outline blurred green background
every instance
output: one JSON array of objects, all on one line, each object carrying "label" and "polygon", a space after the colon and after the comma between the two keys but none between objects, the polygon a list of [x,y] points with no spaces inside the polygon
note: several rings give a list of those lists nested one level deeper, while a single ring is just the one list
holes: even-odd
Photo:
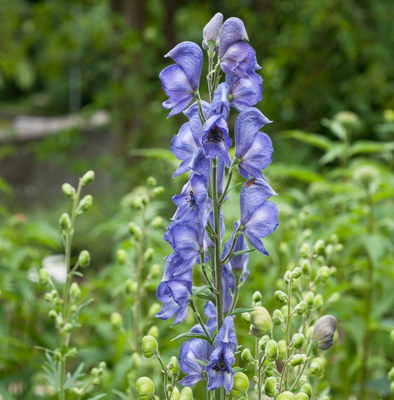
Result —
[{"label": "blurred green background", "polygon": [[[169,219],[175,210],[170,198],[180,190],[185,178],[171,179],[176,164],[168,151],[171,139],[185,120],[181,114],[168,120],[161,104],[166,98],[157,74],[170,62],[162,57],[179,42],[187,40],[202,43],[202,29],[216,11],[243,19],[264,78],[264,99],[257,106],[273,123],[266,127],[275,147],[274,161],[265,175],[279,195],[276,200],[281,212],[281,225],[267,241],[270,257],[251,256],[252,278],[243,289],[250,295],[257,289],[263,292],[263,303],[272,311],[279,306],[273,299],[274,289],[285,271],[297,263],[301,237],[312,245],[318,239],[328,240],[335,233],[345,249],[333,258],[339,275],[325,287],[325,299],[336,291],[341,294],[339,303],[326,306],[339,319],[339,339],[329,356],[325,387],[330,387],[333,398],[354,400],[390,398],[387,373],[394,361],[389,333],[394,327],[394,245],[393,199],[394,193],[394,89],[393,36],[394,2],[385,0],[237,0],[29,0],[4,1],[0,1],[0,286],[0,397],[6,400],[53,398],[42,388],[41,367],[45,356],[33,346],[55,346],[53,326],[46,316],[48,307],[43,300],[43,289],[29,279],[29,273],[40,267],[45,256],[63,252],[56,221],[67,206],[59,187],[65,181],[75,184],[78,176],[93,168],[97,174],[91,189],[96,204],[77,226],[74,254],[87,247],[92,255],[92,266],[82,284],[85,296],[96,298],[80,332],[74,336],[77,346],[88,350],[80,355],[88,367],[103,359],[109,366],[103,390],[113,399],[111,389],[124,390],[131,357],[119,335],[111,330],[109,314],[126,308],[123,288],[128,272],[116,262],[115,251],[127,241],[127,224],[136,214],[121,199],[152,175],[167,189],[153,208],[156,214]],[[179,344],[167,340],[181,332],[179,327],[170,330],[171,322],[159,322],[162,352],[167,359],[178,352]],[[157,263],[171,250],[160,238],[162,231],[150,238]],[[226,212],[237,216],[237,196],[234,191]],[[242,326],[244,343],[248,344],[247,326]],[[156,297],[154,288],[150,293],[152,303]],[[246,294],[243,306],[251,306]],[[235,222],[228,218],[227,228]],[[153,366],[146,362],[146,372]]]}]

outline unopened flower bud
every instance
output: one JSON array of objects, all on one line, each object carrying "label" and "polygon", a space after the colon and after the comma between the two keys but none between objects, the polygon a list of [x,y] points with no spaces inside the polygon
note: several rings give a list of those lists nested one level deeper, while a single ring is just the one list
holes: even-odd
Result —
[{"label": "unopened flower bud", "polygon": [[99,363],[99,368],[103,370],[103,368],[104,370],[107,366],[106,362],[103,361]]},{"label": "unopened flower bud", "polygon": [[295,396],[292,392],[286,391],[284,392],[282,392],[277,398],[277,400],[295,400]]},{"label": "unopened flower bud", "polygon": [[284,318],[282,312],[280,310],[276,309],[277,310],[274,310],[272,319],[274,324],[278,326],[279,325],[284,321]]},{"label": "unopened flower bud", "polygon": [[52,297],[50,293],[46,293],[44,299],[45,297],[45,301],[50,302],[52,301]]},{"label": "unopened flower bud", "polygon": [[155,389],[152,380],[147,377],[142,377],[137,380],[136,387],[137,392],[139,396],[140,400],[150,400],[151,398],[154,394]]},{"label": "unopened flower bud", "polygon": [[151,223],[152,228],[157,229],[162,226],[163,222],[163,218],[159,216],[158,216],[154,218]]},{"label": "unopened flower bud", "polygon": [[327,266],[323,266],[319,269],[318,274],[322,282],[326,282],[327,280],[330,276],[330,270]]},{"label": "unopened flower bud", "polygon": [[295,333],[292,338],[292,342],[291,342],[294,347],[294,348],[299,349],[303,346],[304,340],[304,335],[301,333]]},{"label": "unopened flower bud", "polygon": [[152,190],[152,196],[155,197],[161,195],[165,191],[164,187],[160,186],[156,187]]},{"label": "unopened flower bud", "polygon": [[[251,323],[251,317],[249,312],[245,312],[243,313],[242,313],[241,317],[243,321],[245,321],[247,323]],[[394,339],[393,340],[394,342]]]},{"label": "unopened flower bud", "polygon": [[305,393],[300,392],[296,395],[295,400],[309,400],[309,398],[307,394]]},{"label": "unopened flower bud", "polygon": [[56,311],[54,310],[50,310],[48,314],[49,318],[54,319],[52,320],[56,319],[57,315]]},{"label": "unopened flower bud", "polygon": [[259,291],[255,291],[254,295],[253,293],[253,299],[252,297],[253,302],[260,302],[262,300],[262,296],[260,292]]},{"label": "unopened flower bud", "polygon": [[152,336],[147,335],[143,337],[142,342],[142,349],[143,353],[146,358],[150,358],[157,354],[158,348],[158,344],[155,338]]},{"label": "unopened flower bud", "polygon": [[344,246],[342,245],[344,244],[339,243],[335,245],[334,248],[335,252],[337,252],[337,253],[342,251]]},{"label": "unopened flower bud", "polygon": [[280,340],[278,343],[279,354],[279,358],[281,359],[285,359],[286,355],[286,353],[287,345],[285,340]]},{"label": "unopened flower bud", "polygon": [[292,366],[296,366],[301,364],[305,361],[306,357],[306,355],[304,354],[297,354],[293,356],[290,362],[290,363]]},{"label": "unopened flower bud", "polygon": [[325,249],[325,244],[323,240],[319,239],[320,240],[317,240],[314,246],[314,252],[317,254],[323,254]]},{"label": "unopened flower bud", "polygon": [[72,328],[72,325],[70,323],[66,323],[63,328],[63,330],[66,334],[67,333],[71,332]]},{"label": "unopened flower bud", "polygon": [[388,374],[388,378],[390,381],[394,381],[394,367],[392,368],[391,369]]},{"label": "unopened flower bud", "polygon": [[145,194],[144,194],[140,196],[140,200],[143,205],[147,205],[149,202],[149,197]]},{"label": "unopened flower bud", "polygon": [[160,274],[161,270],[161,266],[158,264],[153,264],[150,268],[150,273],[152,277],[153,278],[157,278]]},{"label": "unopened flower bud", "polygon": [[83,393],[83,389],[82,389],[75,387],[71,390],[71,393],[78,395],[76,396],[81,396]]},{"label": "unopened flower bud", "polygon": [[290,270],[286,271],[286,272],[284,276],[284,281],[287,285],[292,279],[292,274]]},{"label": "unopened flower bud", "polygon": [[125,290],[127,294],[133,294],[135,293],[134,288],[134,284],[135,282],[131,279],[130,278],[126,280],[125,285]]},{"label": "unopened flower bud", "polygon": [[50,279],[50,275],[47,269],[43,268],[42,267],[39,271],[39,283],[43,285],[49,283]]},{"label": "unopened flower bud", "polygon": [[288,300],[288,296],[282,291],[279,290],[275,292],[275,299],[280,302],[282,303],[286,303]]},{"label": "unopened flower bud", "polygon": [[139,240],[140,239],[142,235],[142,231],[140,227],[136,224],[134,222],[130,222],[128,226],[130,234],[137,240]]},{"label": "unopened flower bud", "polygon": [[311,265],[309,260],[304,258],[301,264],[301,269],[304,275],[309,275],[311,271]]},{"label": "unopened flower bud", "polygon": [[313,304],[316,309],[319,310],[322,308],[323,304],[323,298],[321,294],[317,294],[314,298],[314,304]]},{"label": "unopened flower bud", "polygon": [[62,190],[65,196],[70,197],[68,198],[73,198],[75,195],[75,190],[70,184],[66,183],[65,182],[62,186]]},{"label": "unopened flower bud", "polygon": [[141,358],[139,354],[140,353],[134,352],[131,357],[131,365],[132,369],[137,369],[140,367],[141,359]]},{"label": "unopened flower bud", "polygon": [[270,336],[269,335],[265,335],[260,339],[259,343],[261,350],[264,351],[268,342],[269,342],[270,338]]},{"label": "unopened flower bud", "polygon": [[327,303],[332,304],[334,304],[338,302],[340,298],[340,294],[337,292],[334,293],[328,298]]},{"label": "unopened flower bud", "polygon": [[272,322],[271,317],[268,311],[263,307],[258,307],[250,313],[252,326],[251,326],[252,334],[257,337],[261,337],[269,332],[272,328]]},{"label": "unopened flower bud", "polygon": [[296,306],[293,311],[296,315],[301,315],[306,311],[307,307],[307,303],[304,301],[303,301],[296,305]]},{"label": "unopened flower bud", "polygon": [[81,295],[81,290],[78,284],[79,283],[73,282],[70,287],[70,293],[71,297],[75,299],[79,299]]},{"label": "unopened flower bud", "polygon": [[267,344],[265,350],[266,359],[270,362],[272,362],[277,360],[279,355],[278,344],[275,340],[270,340]]},{"label": "unopened flower bud", "polygon": [[61,325],[63,325],[64,321],[61,315],[57,315],[56,319],[56,323],[60,326]]},{"label": "unopened flower bud", "polygon": [[254,360],[252,355],[250,349],[246,348],[242,350],[241,355],[241,360],[244,362],[250,363]]},{"label": "unopened flower bud", "polygon": [[319,375],[323,372],[325,365],[325,360],[319,357],[317,357],[313,359],[310,366],[309,371],[312,375]]},{"label": "unopened flower bud", "polygon": [[79,256],[79,265],[83,268],[87,267],[89,266],[91,261],[90,254],[87,250],[82,250]]},{"label": "unopened flower bud", "polygon": [[127,260],[127,252],[123,249],[118,249],[116,253],[117,261],[121,264],[125,264]]},{"label": "unopened flower bud", "polygon": [[154,252],[153,248],[147,248],[145,252],[144,253],[144,257],[143,255],[144,261],[148,262],[153,260]]},{"label": "unopened flower bud", "polygon": [[86,195],[80,202],[78,207],[81,213],[88,210],[92,206],[93,202],[93,197],[90,195]]},{"label": "unopened flower bud", "polygon": [[308,307],[308,309],[312,308],[314,300],[314,293],[312,291],[308,291],[305,295],[304,297],[304,301],[305,301]]},{"label": "unopened flower bud", "polygon": [[[210,55],[212,58],[212,53],[217,45],[218,44],[219,36],[223,21],[223,15],[220,13],[216,13],[204,28],[203,31],[203,38],[202,47],[206,50],[210,50]],[[248,39],[246,37],[242,39]]]},{"label": "unopened flower bud", "polygon": [[170,400],[180,400],[180,393],[177,387],[174,387],[173,391],[171,393]]},{"label": "unopened flower bud", "polygon": [[281,307],[281,311],[284,318],[285,323],[286,322],[288,317],[288,309],[287,305],[285,305]]},{"label": "unopened flower bud", "polygon": [[148,314],[149,317],[153,318],[161,309],[161,307],[159,303],[153,303],[149,309]]},{"label": "unopened flower bud", "polygon": [[302,275],[302,271],[301,268],[297,267],[293,270],[292,274],[293,278],[297,279]]},{"label": "unopened flower bud", "polygon": [[337,322],[336,318],[330,315],[327,315],[320,318],[315,325],[313,333],[311,339],[316,343],[316,347],[320,349],[326,350],[333,346],[333,337],[337,326]]},{"label": "unopened flower bud", "polygon": [[230,395],[232,395],[234,399],[238,399],[246,394],[249,386],[249,380],[247,376],[242,372],[236,372],[234,375],[234,382]]},{"label": "unopened flower bud", "polygon": [[157,185],[157,180],[153,177],[148,177],[147,180],[147,186],[149,187],[153,187]]},{"label": "unopened flower bud", "polygon": [[193,400],[193,392],[191,388],[189,387],[184,387],[181,392],[180,396],[180,400]]},{"label": "unopened flower bud", "polygon": [[308,341],[310,340],[313,333],[314,327],[315,326],[311,326],[309,327],[308,327],[305,333],[305,336]]},{"label": "unopened flower bud", "polygon": [[94,171],[90,170],[91,171],[86,172],[81,179],[81,181],[83,185],[87,185],[91,183],[94,179],[95,178],[95,174]]},{"label": "unopened flower bud", "polygon": [[273,397],[275,396],[276,388],[276,381],[275,377],[270,377],[266,379],[264,390],[265,394],[269,397]]},{"label": "unopened flower bud", "polygon": [[337,268],[334,266],[333,266],[329,268],[330,272],[330,276],[335,276],[337,273]]},{"label": "unopened flower bud", "polygon": [[159,337],[159,328],[155,325],[154,325],[148,330],[147,334],[154,337],[156,339],[160,338]]},{"label": "unopened flower bud", "polygon": [[303,243],[300,250],[300,254],[302,258],[306,259],[310,257],[310,247],[307,243]]},{"label": "unopened flower bud", "polygon": [[173,375],[173,376],[177,376],[179,374],[180,370],[180,369],[177,357],[173,356],[172,356],[170,360],[170,362],[172,365],[171,371]]},{"label": "unopened flower bud", "polygon": [[115,312],[111,314],[110,319],[113,329],[116,330],[120,329],[120,328],[123,324],[123,319],[120,313],[116,312]]},{"label": "unopened flower bud", "polygon": [[59,223],[60,229],[65,230],[69,230],[71,227],[71,221],[69,216],[67,213],[63,213],[60,218],[59,221]]},{"label": "unopened flower bud", "polygon": [[312,386],[310,384],[306,383],[304,384],[303,384],[301,388],[301,392],[302,392],[308,395],[309,399],[311,397],[313,392],[312,390]]}]

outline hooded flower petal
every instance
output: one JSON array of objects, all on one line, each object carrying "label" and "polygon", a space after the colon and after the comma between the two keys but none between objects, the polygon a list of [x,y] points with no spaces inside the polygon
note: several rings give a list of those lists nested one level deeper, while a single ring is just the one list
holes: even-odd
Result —
[{"label": "hooded flower petal", "polygon": [[[188,108],[183,112],[189,120],[191,130],[195,141],[200,148],[201,146],[201,140],[203,133],[203,125],[200,118],[199,113],[199,105],[195,102]],[[205,119],[209,115],[210,107],[209,103],[202,101],[201,104]]]},{"label": "hooded flower petal", "polygon": [[230,107],[228,98],[229,92],[229,87],[226,82],[222,82],[218,87],[215,92],[212,102],[209,114],[209,118],[210,117],[215,114],[222,114],[223,117],[227,122],[229,113]]},{"label": "hooded flower petal", "polygon": [[203,31],[203,38],[202,47],[206,50],[208,50],[208,42],[212,41],[216,44],[217,44],[219,36],[223,21],[223,15],[220,13],[216,13],[214,16],[204,28]]},{"label": "hooded flower petal", "polygon": [[243,21],[238,18],[233,17],[226,20],[222,27],[219,38],[220,42],[219,49],[219,58],[222,58],[230,45],[235,42],[245,40],[249,40]]}]

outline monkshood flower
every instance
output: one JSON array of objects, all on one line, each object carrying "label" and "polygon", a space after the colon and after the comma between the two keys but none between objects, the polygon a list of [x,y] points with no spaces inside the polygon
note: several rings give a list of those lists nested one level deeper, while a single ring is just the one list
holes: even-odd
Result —
[{"label": "monkshood flower", "polygon": [[243,231],[252,246],[263,254],[268,255],[268,253],[260,239],[267,236],[274,231],[279,223],[278,210],[275,204],[266,199],[276,194],[264,179],[257,179],[253,178],[244,183],[242,188],[240,198],[240,204],[241,218],[240,222],[243,227]]},{"label": "monkshood flower", "polygon": [[210,332],[213,332],[217,327],[217,319],[216,308],[214,304],[210,301],[208,300],[205,305],[204,308],[204,312],[205,314],[208,319],[206,325],[206,326]]},{"label": "monkshood flower", "polygon": [[[203,372],[205,371],[205,367],[196,360],[199,360],[208,363],[212,352],[212,348],[208,342],[208,341],[201,339],[193,339],[186,342],[181,346],[179,358],[179,364],[181,369],[187,376],[177,383],[179,383],[184,386],[193,386],[198,382],[205,379]],[[199,325],[195,325],[190,332],[205,335],[203,330]]]},{"label": "monkshood flower", "polygon": [[251,107],[244,110],[238,115],[235,126],[235,155],[240,161],[238,168],[239,172],[244,178],[248,179],[250,174],[252,177],[264,179],[260,170],[267,167],[272,160],[273,149],[271,141],[267,134],[259,131],[260,128],[266,124],[271,122],[256,108]]},{"label": "monkshood flower", "polygon": [[171,57],[177,64],[165,68],[159,75],[161,80],[163,89],[169,98],[169,99],[162,104],[165,109],[172,109],[167,118],[177,114],[185,110],[194,97],[195,91],[198,90],[203,61],[203,56],[201,48],[196,44],[192,42],[181,42],[164,57]]},{"label": "monkshood flower", "polygon": [[249,74],[245,71],[261,69],[257,63],[255,50],[247,43],[243,41],[248,39],[248,38],[244,24],[239,18],[230,18],[225,21],[222,27],[219,38],[219,51],[218,56],[221,68],[226,74],[237,77],[247,79]]},{"label": "monkshood flower", "polygon": [[167,257],[164,275],[161,283],[159,283],[157,297],[163,304],[162,309],[156,314],[156,318],[166,320],[171,318],[176,314],[174,325],[181,323],[186,317],[188,310],[188,306],[192,292],[192,271],[190,266],[186,268],[186,272],[175,274],[178,270],[182,268],[184,261],[176,252]]},{"label": "monkshood flower", "polygon": [[330,315],[325,315],[318,320],[315,325],[312,335],[312,339],[316,344],[319,349],[326,350],[332,347],[333,343],[333,338],[337,326],[337,322],[336,318]]},{"label": "monkshood flower", "polygon": [[222,26],[223,20],[223,16],[220,12],[214,15],[214,16],[204,28],[203,31],[203,38],[202,47],[206,50],[210,49],[209,48],[209,42],[213,42],[215,46],[215,48],[218,44],[218,42],[220,30]]},{"label": "monkshood flower", "polygon": [[233,386],[233,381],[234,373],[231,367],[235,360],[234,354],[237,347],[237,340],[234,328],[233,317],[228,316],[224,319],[223,324],[218,333],[215,339],[213,347],[213,351],[210,358],[210,361],[206,369],[208,377],[208,382],[207,389],[212,390],[216,389],[223,385],[227,393],[230,393]]},{"label": "monkshood flower", "polygon": [[249,77],[248,79],[242,79],[228,75],[226,75],[226,82],[229,87],[229,95],[230,105],[240,112],[246,108],[251,107],[257,104],[263,98],[262,93],[263,89],[262,80],[261,76],[252,70],[248,70],[247,73]]},{"label": "monkshood flower", "polygon": [[214,96],[209,114],[203,128],[204,132],[202,138],[202,146],[208,159],[212,159],[219,155],[222,156],[227,166],[230,167],[231,161],[229,154],[229,148],[232,144],[232,140],[229,136],[227,121],[229,111],[228,92],[228,86],[225,82],[218,86]]}]

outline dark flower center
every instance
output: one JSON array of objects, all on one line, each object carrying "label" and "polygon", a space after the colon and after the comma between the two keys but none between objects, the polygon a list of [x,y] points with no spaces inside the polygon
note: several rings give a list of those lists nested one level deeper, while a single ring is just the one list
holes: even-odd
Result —
[{"label": "dark flower center", "polygon": [[196,200],[194,196],[194,194],[192,190],[191,191],[190,189],[189,196],[190,197],[186,198],[186,200],[189,204],[192,209],[192,211],[194,211],[194,207],[198,206],[197,205]]},{"label": "dark flower center", "polygon": [[214,125],[210,130],[207,135],[205,139],[205,142],[219,142],[224,141],[224,134],[220,128],[216,125]]},{"label": "dark flower center", "polygon": [[221,355],[219,359],[215,365],[211,368],[216,372],[225,372],[230,373],[230,372],[227,368],[226,363],[225,363],[223,355]]}]

